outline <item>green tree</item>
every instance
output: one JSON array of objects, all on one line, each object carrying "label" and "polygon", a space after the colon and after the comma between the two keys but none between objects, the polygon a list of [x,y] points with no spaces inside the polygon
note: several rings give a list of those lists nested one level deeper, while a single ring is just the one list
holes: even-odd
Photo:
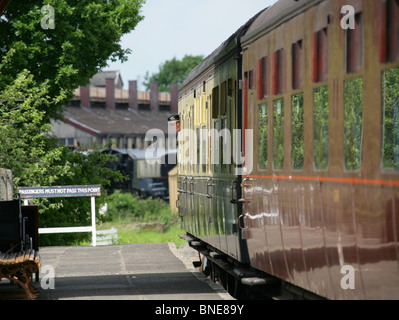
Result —
[{"label": "green tree", "polygon": [[[46,81],[37,87],[33,75],[24,69],[13,81],[0,92],[0,168],[12,169],[15,188],[27,186],[75,185],[99,184],[105,187],[109,184],[111,179],[120,180],[122,174],[109,170],[105,165],[113,156],[100,153],[100,149],[96,148],[87,153],[73,151],[68,148],[59,145],[58,140],[46,133],[51,129],[51,125],[43,122],[45,111],[38,110],[38,107],[48,107],[55,102],[48,95],[49,86]],[[39,227],[76,226],[90,224],[90,202],[85,198],[72,198],[68,199],[37,199],[36,201],[39,206]],[[42,235],[40,241],[41,245],[71,244],[91,236],[87,234],[70,234],[68,235]],[[105,189],[101,197],[96,199],[97,207],[105,202],[106,194]],[[0,66],[1,70],[14,52],[10,51]]]},{"label": "green tree", "polygon": [[[123,35],[129,33],[143,18],[139,13],[144,0],[25,0],[23,1],[11,1],[0,20],[0,56],[3,57],[11,49],[15,50],[14,56],[3,69],[0,75],[0,90],[2,90],[26,68],[33,77],[33,82],[38,86],[47,81],[48,85],[48,94],[52,99],[54,103],[49,106],[37,106],[37,109],[45,111],[44,121],[56,116],[60,113],[62,104],[68,102],[72,96],[74,89],[81,85],[85,85],[93,75],[106,66],[109,59],[115,59],[125,60],[130,51],[121,47],[120,40]],[[42,20],[46,21],[47,12],[40,12],[44,5],[51,5],[54,10],[54,29],[42,29]],[[62,100],[56,100],[62,96]]]},{"label": "green tree", "polygon": [[[39,86],[34,85],[33,76],[25,69],[7,86],[0,93],[0,167],[13,170],[14,181],[16,185],[37,185],[47,178],[47,183],[52,183],[55,176],[61,176],[68,173],[69,164],[59,165],[55,165],[55,162],[61,160],[62,148],[55,144],[55,140],[43,133],[49,131],[51,127],[48,123],[42,123],[46,112],[39,110],[39,107],[48,107],[52,104],[47,95],[48,91],[48,85],[46,81]],[[4,60],[8,60],[13,52],[13,50]],[[0,68],[5,65],[5,61]]]},{"label": "green tree", "polygon": [[203,60],[203,56],[196,56],[186,55],[182,60],[178,60],[174,58],[165,62],[159,66],[159,72],[151,75],[147,72],[144,78],[144,85],[148,91],[152,82],[158,82],[158,88],[160,92],[170,92],[170,84],[182,84],[184,80],[191,70],[199,64]]},{"label": "green tree", "polygon": [[[13,171],[15,187],[63,185],[98,184],[106,187],[112,178],[117,181],[122,178],[120,174],[107,169],[105,165],[112,156],[102,154],[97,147],[89,153],[76,152],[59,145],[57,139],[47,134],[51,128],[50,119],[61,116],[61,106],[70,100],[75,88],[86,83],[100,69],[104,67],[109,59],[126,59],[129,50],[122,49],[119,43],[121,36],[131,31],[142,18],[139,13],[143,0],[84,0],[80,1],[54,0],[28,0],[24,1],[12,1],[0,20],[0,86],[0,166]],[[90,202],[85,198],[71,198],[69,199],[36,199],[39,206],[39,227],[90,225]],[[40,245],[66,245],[91,236],[87,234],[68,234],[66,235],[41,235]],[[41,23],[46,14],[41,12],[41,8],[48,3],[54,8],[55,18],[55,29],[43,29]],[[103,188],[103,196],[96,199],[97,209],[105,200],[106,193]]]}]

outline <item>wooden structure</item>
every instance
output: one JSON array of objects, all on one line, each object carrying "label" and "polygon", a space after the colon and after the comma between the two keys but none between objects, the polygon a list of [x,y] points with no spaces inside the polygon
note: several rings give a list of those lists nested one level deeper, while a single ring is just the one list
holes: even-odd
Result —
[{"label": "wooden structure", "polygon": [[38,298],[38,293],[32,282],[32,274],[37,273],[41,265],[40,256],[38,252],[34,250],[20,251],[22,252],[8,254],[0,253],[0,278],[6,278],[12,282],[17,284],[24,289],[28,299],[32,300]]},{"label": "wooden structure", "polygon": [[37,299],[37,291],[34,287],[32,281],[32,274],[36,274],[35,280],[38,281],[39,277],[40,259],[38,251],[38,215],[37,206],[21,206],[20,199],[13,199],[13,188],[12,173],[10,170],[0,169],[0,279],[5,278],[18,285],[25,290],[26,295],[28,299]]}]

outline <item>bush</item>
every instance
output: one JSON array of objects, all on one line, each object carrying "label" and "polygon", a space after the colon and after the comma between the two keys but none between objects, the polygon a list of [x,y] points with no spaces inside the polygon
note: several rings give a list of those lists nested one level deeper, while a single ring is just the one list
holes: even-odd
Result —
[{"label": "bush", "polygon": [[172,214],[170,210],[169,204],[160,199],[154,199],[150,198],[146,199],[141,199],[129,193],[123,193],[118,190],[116,190],[112,195],[108,196],[108,218],[113,221],[126,224],[127,223],[142,222],[144,221],[149,222],[156,221],[156,222],[169,224],[172,222],[173,218]]}]

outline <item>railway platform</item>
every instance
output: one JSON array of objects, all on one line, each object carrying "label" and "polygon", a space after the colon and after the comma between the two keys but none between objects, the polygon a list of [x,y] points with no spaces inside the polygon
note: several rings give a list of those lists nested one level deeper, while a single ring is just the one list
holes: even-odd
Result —
[{"label": "railway platform", "polygon": [[[100,246],[96,247],[88,246],[64,247],[44,247],[40,249],[42,264],[39,282],[36,282],[36,286],[39,290],[39,300],[228,300],[232,299],[221,286],[213,283],[194,268],[187,257],[183,257],[176,248],[174,244],[168,243],[158,244],[139,244]],[[18,289],[14,286],[12,299],[17,299],[24,294],[18,295]],[[3,293],[0,288],[0,299],[5,297]]]}]

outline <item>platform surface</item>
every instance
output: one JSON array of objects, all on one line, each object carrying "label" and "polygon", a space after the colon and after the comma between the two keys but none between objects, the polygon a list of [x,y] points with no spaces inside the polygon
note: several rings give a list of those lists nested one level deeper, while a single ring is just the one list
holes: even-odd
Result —
[{"label": "platform surface", "polygon": [[[232,299],[220,285],[215,284],[191,266],[187,258],[182,256],[172,243],[161,243],[159,244],[139,244],[103,246],[49,247],[40,248],[42,263],[40,278],[36,285],[40,292],[39,300],[228,300]],[[53,282],[51,282],[52,270],[54,274]]]}]

